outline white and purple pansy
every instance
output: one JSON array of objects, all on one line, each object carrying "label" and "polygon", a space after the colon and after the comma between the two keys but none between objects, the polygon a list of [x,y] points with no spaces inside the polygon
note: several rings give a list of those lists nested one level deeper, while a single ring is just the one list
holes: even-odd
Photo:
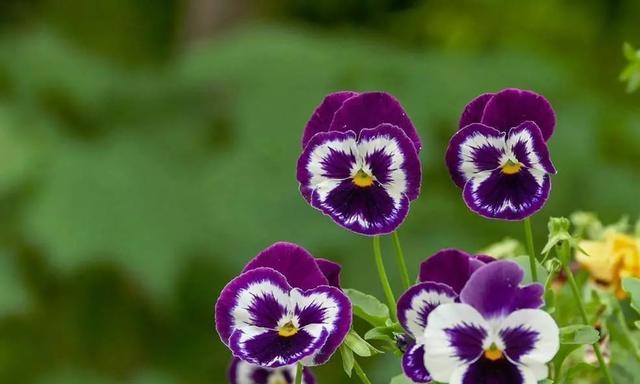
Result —
[{"label": "white and purple pansy", "polygon": [[244,272],[231,281],[222,291],[215,307],[216,329],[222,340],[231,350],[235,357],[252,364],[268,368],[277,368],[295,364],[299,362],[306,366],[324,364],[332,356],[346,336],[351,326],[352,309],[349,299],[338,287],[329,285],[329,280],[323,272],[322,264],[330,273],[334,282],[338,281],[339,267],[314,258],[301,247],[287,243],[277,243],[264,251],[248,264]]},{"label": "white and purple pansy", "polygon": [[432,377],[426,368],[424,360],[424,332],[429,315],[436,307],[442,304],[456,302],[460,292],[472,274],[486,263],[494,260],[487,256],[473,256],[455,249],[445,249],[436,253],[421,264],[420,268],[419,283],[408,289],[399,299],[397,305],[398,318],[401,325],[413,339],[403,356],[402,367],[406,376],[416,383],[426,383],[432,381]]},{"label": "white and purple pansy", "polygon": [[555,127],[555,114],[548,101],[543,97],[533,92],[514,89],[507,89],[494,94],[485,94],[476,98],[465,108],[460,121],[460,130],[451,138],[446,155],[446,162],[453,180],[463,191],[464,201],[471,210],[485,217],[508,220],[520,220],[530,216],[542,208],[548,198],[551,186],[549,174],[555,174],[556,170],[551,161],[546,142],[551,136]]},{"label": "white and purple pansy", "polygon": [[454,384],[488,383],[499,384],[534,384],[548,377],[548,364],[559,350],[559,329],[552,317],[540,308],[543,304],[542,296],[545,289],[539,284],[520,286],[524,272],[516,263],[509,261],[496,261],[480,268],[472,275],[460,294],[459,302],[438,305],[430,314],[424,333],[424,362],[433,379],[440,382]]},{"label": "white and purple pansy", "polygon": [[416,130],[397,100],[388,94],[377,92],[364,93],[340,92],[328,96],[318,108],[307,125],[303,139],[304,148],[297,165],[297,177],[302,195],[311,205],[330,217],[338,224],[354,232],[366,235],[378,235],[393,232],[407,216],[410,201],[415,200],[419,195],[421,179],[421,167],[418,153],[421,145]]},{"label": "white and purple pansy", "polygon": [[[294,384],[296,376],[296,366],[294,365],[277,368],[266,368],[246,362],[234,357],[229,370],[229,380],[230,384]],[[305,367],[303,370],[302,384],[315,384],[316,380],[309,369]]]}]

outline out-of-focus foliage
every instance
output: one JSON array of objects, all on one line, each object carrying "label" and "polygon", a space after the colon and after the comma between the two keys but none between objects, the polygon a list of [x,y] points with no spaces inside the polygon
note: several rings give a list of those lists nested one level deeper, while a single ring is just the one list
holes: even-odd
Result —
[{"label": "out-of-focus foliage", "polygon": [[627,91],[631,93],[636,91],[640,86],[640,50],[636,50],[631,44],[625,43],[623,48],[624,56],[629,61],[627,65],[621,74],[620,77],[621,80],[627,83]]},{"label": "out-of-focus foliage", "polygon": [[[73,382],[193,383],[222,382],[230,355],[213,332],[212,306],[222,286],[257,252],[276,240],[297,241],[315,254],[344,263],[344,286],[379,294],[368,240],[347,233],[313,210],[299,197],[294,172],[303,124],[325,94],[338,89],[391,91],[402,101],[423,138],[424,187],[401,231],[411,273],[416,275],[419,262],[443,246],[475,251],[505,237],[522,238],[520,226],[483,220],[468,212],[444,167],[443,154],[464,103],[480,93],[510,86],[535,89],[552,100],[560,120],[550,148],[558,172],[549,204],[534,222],[539,245],[544,239],[546,217],[583,209],[600,212],[605,219],[640,213],[636,195],[640,187],[640,113],[637,96],[624,94],[615,78],[624,60],[618,53],[620,42],[639,33],[640,4],[633,1],[603,2],[536,1],[531,3],[488,1],[265,2],[258,7],[242,1],[232,29],[212,28],[217,32],[194,43],[184,38],[193,1],[0,1],[0,382],[50,383]],[[364,367],[374,382],[386,382],[401,371],[392,359],[373,359],[377,363]],[[315,371],[321,383],[348,383],[338,358]],[[575,313],[558,304],[558,315],[568,322]],[[386,241],[384,252],[391,254],[391,242]]]}]

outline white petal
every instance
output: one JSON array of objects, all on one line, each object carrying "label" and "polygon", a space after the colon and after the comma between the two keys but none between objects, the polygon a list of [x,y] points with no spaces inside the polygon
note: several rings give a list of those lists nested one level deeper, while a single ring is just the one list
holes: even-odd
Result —
[{"label": "white petal", "polygon": [[[524,329],[528,331],[532,331],[536,333],[536,340],[532,345],[532,349],[519,357],[518,362],[526,366],[545,364],[553,359],[559,348],[559,329],[553,318],[547,313],[541,310],[535,309],[522,309],[512,313],[501,322],[496,334],[500,335],[503,331],[511,329]],[[502,340],[508,352],[509,347],[507,339],[502,338]]]},{"label": "white petal", "polygon": [[461,160],[462,160],[458,167],[458,169],[464,176],[466,180],[469,180],[480,171],[477,167],[475,161],[474,161],[477,148],[486,147],[492,147],[498,150],[498,152],[504,153],[506,151],[505,146],[505,141],[504,136],[489,136],[478,132],[465,139],[459,147],[459,155]]},{"label": "white petal", "polygon": [[358,152],[363,166],[363,170],[369,174],[373,173],[370,167],[366,162],[367,157],[376,152],[380,152],[391,158],[389,181],[384,184],[384,188],[397,204],[407,189],[406,173],[401,168],[405,160],[404,154],[400,149],[399,144],[395,138],[388,136],[378,136],[374,138],[363,138],[358,144]]},{"label": "white petal", "polygon": [[[305,167],[311,176],[309,186],[316,191],[321,202],[325,200],[328,194],[339,184],[340,180],[331,179],[325,176],[326,172],[324,168],[324,163],[326,159],[333,151],[351,155],[357,160],[358,158],[357,151],[357,147],[355,135],[344,136],[344,138],[326,141],[315,147],[309,155],[309,159]],[[351,168],[356,170],[360,168],[355,162]]]}]

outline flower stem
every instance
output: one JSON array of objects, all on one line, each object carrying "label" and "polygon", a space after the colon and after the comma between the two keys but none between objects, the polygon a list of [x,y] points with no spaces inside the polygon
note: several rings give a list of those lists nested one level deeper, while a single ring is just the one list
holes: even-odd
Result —
[{"label": "flower stem", "polygon": [[302,384],[303,370],[303,365],[300,363],[298,363],[296,369],[296,374],[295,383],[298,384]]},{"label": "flower stem", "polygon": [[538,281],[537,265],[533,238],[533,234],[531,222],[529,217],[524,219],[524,227],[528,252],[530,261],[531,275],[534,282]]},{"label": "flower stem", "polygon": [[354,368],[356,373],[360,379],[364,384],[371,384],[371,382],[368,378],[366,374],[357,361],[354,361]]},{"label": "flower stem", "polygon": [[398,266],[405,289],[408,289],[411,285],[411,283],[406,263],[400,241],[399,236],[397,231],[394,231],[392,235],[395,248],[396,252]]},{"label": "flower stem", "polygon": [[374,256],[381,284],[387,301],[389,306],[389,310],[394,321],[397,320],[396,309],[396,303],[394,295],[386,273],[382,257],[380,238],[379,236],[373,236],[373,244]]},{"label": "flower stem", "polygon": [[[568,280],[581,316],[584,324],[589,326],[589,320],[577,285],[573,273],[568,265],[564,265],[563,268]],[[599,342],[595,342],[592,346],[594,350],[602,372],[608,384],[614,384],[614,382],[605,361],[600,348]],[[565,241],[561,246],[566,255],[568,245]],[[568,257],[564,259],[568,261]]]}]

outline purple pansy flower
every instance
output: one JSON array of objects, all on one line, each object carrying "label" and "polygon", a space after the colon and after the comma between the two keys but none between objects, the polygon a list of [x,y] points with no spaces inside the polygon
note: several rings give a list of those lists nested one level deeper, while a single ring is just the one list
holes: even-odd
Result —
[{"label": "purple pansy flower", "polygon": [[471,210],[485,217],[509,220],[520,220],[530,216],[542,208],[548,198],[551,186],[550,174],[556,174],[546,143],[555,128],[555,114],[548,101],[543,97],[530,91],[507,89],[495,94],[484,94],[475,99],[465,108],[460,121],[460,130],[451,138],[446,155],[446,160],[452,179],[463,191],[464,201]]},{"label": "purple pansy flower", "polygon": [[417,132],[398,101],[389,94],[378,92],[360,93],[340,92],[329,95],[316,110],[306,126],[302,143],[304,148],[297,165],[297,177],[303,197],[313,206],[332,218],[338,224],[357,233],[368,235],[386,234],[395,230],[407,216],[410,201],[418,198],[421,181],[421,167],[418,155],[421,145]]},{"label": "purple pansy flower", "polygon": [[440,251],[427,259],[420,265],[419,283],[408,289],[399,299],[397,305],[398,318],[401,325],[414,340],[403,356],[403,371],[413,382],[422,383],[430,382],[432,378],[424,363],[424,332],[429,314],[438,306],[445,303],[452,303],[458,301],[458,296],[468,280],[475,271],[493,259],[487,256],[473,256],[455,249],[446,249]]},{"label": "purple pansy flower", "polygon": [[329,359],[345,338],[351,326],[351,304],[348,298],[338,287],[329,284],[339,284],[339,266],[326,260],[316,259],[301,247],[287,243],[277,243],[262,252],[248,264],[243,273],[231,281],[223,290],[216,304],[216,329],[222,340],[231,350],[235,356],[249,363],[268,368],[277,368],[295,364],[299,362],[306,366],[323,364]]},{"label": "purple pansy flower", "polygon": [[[295,365],[287,366],[279,368],[266,368],[246,362],[235,357],[230,367],[229,374],[229,380],[230,384],[295,384],[296,369]],[[304,384],[316,384],[315,379],[308,368],[304,367],[302,382]]]},{"label": "purple pansy flower", "polygon": [[424,362],[434,381],[455,384],[481,383],[508,384],[534,384],[548,377],[547,363],[557,354],[559,346],[559,329],[551,316],[539,308],[543,305],[542,297],[544,290],[540,283],[521,287],[524,271],[514,262],[504,260],[494,262],[481,267],[472,275],[460,294],[460,302],[440,304],[430,313],[424,333]]}]

